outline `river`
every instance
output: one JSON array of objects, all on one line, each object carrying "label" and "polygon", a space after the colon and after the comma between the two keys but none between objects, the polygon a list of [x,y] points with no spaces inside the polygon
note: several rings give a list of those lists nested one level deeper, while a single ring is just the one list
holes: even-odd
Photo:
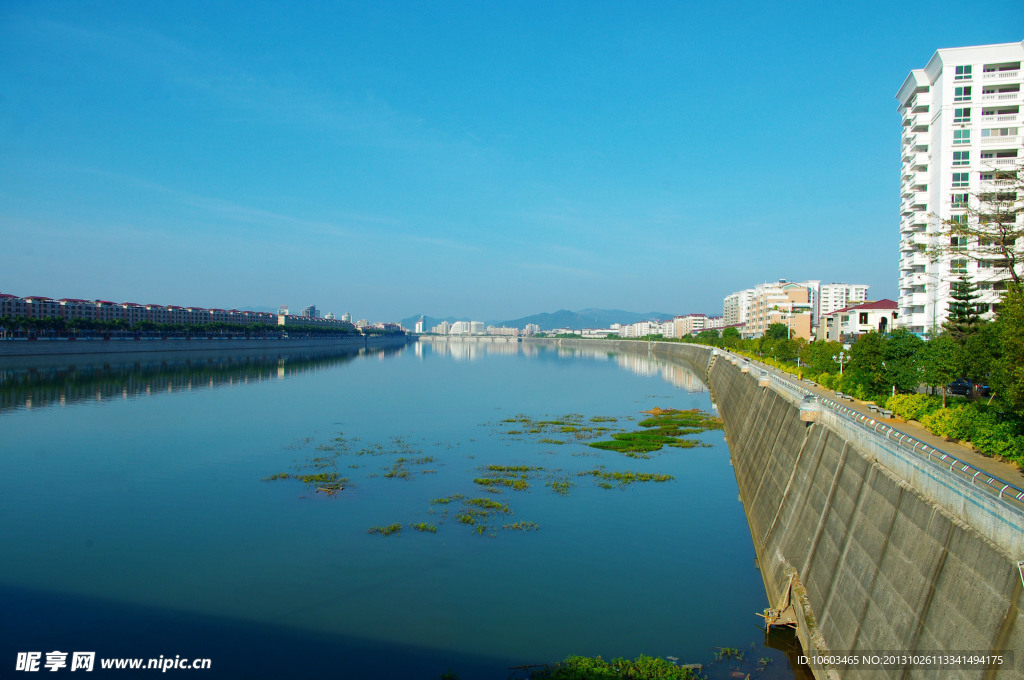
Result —
[{"label": "river", "polygon": [[[556,661],[570,654],[636,657],[639,653],[704,664],[710,678],[738,671],[765,678],[794,678],[786,653],[766,645],[756,613],[768,606],[721,430],[691,435],[701,446],[654,451],[646,460],[588,446],[615,431],[632,431],[652,408],[713,410],[709,393],[696,375],[642,353],[570,352],[519,343],[483,344],[452,342],[338,355],[327,353],[119,365],[0,370],[0,536],[5,554],[0,563],[2,663],[13,664],[19,652],[94,651],[97,657],[210,658],[212,667],[197,677],[437,678],[449,670],[466,679],[524,677],[526,671],[508,668]],[[601,483],[593,471],[670,474],[670,482]],[[501,477],[487,466],[515,467],[526,489],[482,485],[473,479]],[[336,494],[293,477],[326,472],[345,478]],[[473,497],[492,500],[499,509],[465,517]],[[740,649],[745,659],[713,662],[717,649]],[[395,524],[402,530],[391,535],[369,531]]]}]

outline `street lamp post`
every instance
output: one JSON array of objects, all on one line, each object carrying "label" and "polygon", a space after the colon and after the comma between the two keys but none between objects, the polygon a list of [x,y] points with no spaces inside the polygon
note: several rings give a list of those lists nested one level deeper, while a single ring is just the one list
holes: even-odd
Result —
[{"label": "street lamp post", "polygon": [[848,354],[841,350],[838,355],[833,355],[833,360],[840,365],[840,374],[842,378],[844,365],[848,363],[853,358]]}]

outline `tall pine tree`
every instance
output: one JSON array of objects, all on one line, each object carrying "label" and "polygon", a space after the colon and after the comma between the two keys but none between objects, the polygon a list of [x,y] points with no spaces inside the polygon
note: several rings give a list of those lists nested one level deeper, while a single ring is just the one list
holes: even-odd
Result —
[{"label": "tall pine tree", "polygon": [[959,342],[963,342],[966,337],[974,333],[981,323],[976,287],[966,277],[962,277],[958,280],[953,282],[950,289],[949,314],[943,329]]}]

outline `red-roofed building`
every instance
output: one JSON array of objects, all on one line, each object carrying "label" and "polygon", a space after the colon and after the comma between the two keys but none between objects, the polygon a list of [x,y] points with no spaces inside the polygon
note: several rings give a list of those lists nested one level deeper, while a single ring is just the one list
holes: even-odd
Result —
[{"label": "red-roofed building", "polygon": [[884,299],[873,302],[868,302],[821,315],[817,329],[817,340],[852,342],[861,334],[871,332],[889,333],[895,328],[898,315],[898,305],[894,300]]},{"label": "red-roofed building", "polygon": [[25,316],[25,303],[24,299],[19,297],[8,294],[0,294],[0,317],[7,316],[11,317],[20,316]]},{"label": "red-roofed building", "polygon": [[60,317],[66,320],[77,319],[96,320],[96,303],[93,301],[78,299],[64,298],[58,301],[60,305]]}]

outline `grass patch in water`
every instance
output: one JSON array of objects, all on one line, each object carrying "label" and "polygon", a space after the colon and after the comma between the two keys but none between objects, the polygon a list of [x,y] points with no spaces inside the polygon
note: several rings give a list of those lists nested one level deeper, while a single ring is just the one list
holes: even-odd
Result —
[{"label": "grass patch in water", "polygon": [[691,448],[702,444],[698,441],[682,437],[713,429],[722,429],[721,419],[696,409],[684,410],[655,408],[644,412],[650,416],[637,424],[645,429],[637,431],[614,433],[611,440],[592,442],[588,445],[598,449],[614,451],[633,458],[651,458],[648,454],[668,446],[676,448]]},{"label": "grass patch in water", "polygon": [[522,531],[535,531],[539,530],[539,526],[535,522],[527,521],[518,521],[513,523],[503,525],[502,529]]},{"label": "grass patch in water", "polygon": [[547,482],[546,486],[550,487],[554,492],[560,495],[568,495],[570,490],[575,484],[567,479],[562,479],[560,480],[552,480]]},{"label": "grass patch in water", "polygon": [[430,504],[435,505],[446,505],[454,501],[463,499],[465,497],[461,494],[454,494],[447,497],[439,498],[435,498],[430,500]]},{"label": "grass patch in water", "polygon": [[626,486],[630,484],[637,483],[653,482],[660,483],[675,480],[672,475],[656,473],[632,472],[607,472],[602,469],[598,468],[593,470],[577,472],[578,477],[590,476],[601,482],[616,482],[621,486]]},{"label": "grass patch in water", "polygon": [[635,680],[696,680],[701,677],[694,669],[678,665],[665,659],[642,655],[633,660],[616,658],[608,662],[599,657],[570,656],[553,665],[530,671],[529,680],[594,680],[608,678],[629,678]]},{"label": "grass patch in water", "polygon": [[483,509],[485,511],[498,511],[507,514],[511,512],[508,504],[498,502],[490,499],[482,498],[473,498],[464,501],[465,505],[472,506]]},{"label": "grass patch in water", "polygon": [[400,523],[396,523],[386,526],[379,526],[371,527],[368,531],[369,534],[374,534],[384,536],[389,536],[397,534],[401,532],[402,526]]}]

